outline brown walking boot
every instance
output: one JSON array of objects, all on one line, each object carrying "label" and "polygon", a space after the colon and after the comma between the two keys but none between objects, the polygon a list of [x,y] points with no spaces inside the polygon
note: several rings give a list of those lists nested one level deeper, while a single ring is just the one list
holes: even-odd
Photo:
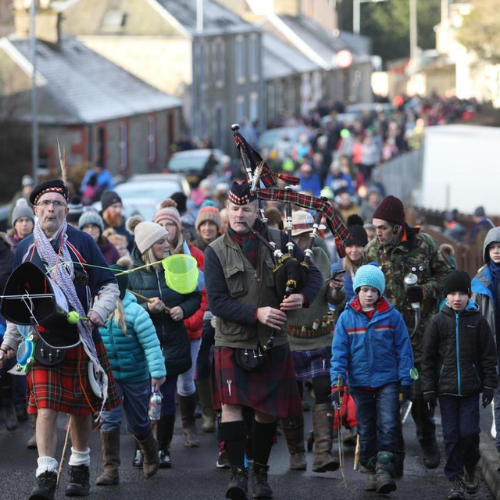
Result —
[{"label": "brown walking boot", "polygon": [[290,418],[281,418],[282,426],[287,443],[290,456],[290,469],[302,471],[307,469],[307,463],[305,454],[304,437],[304,419],[303,414],[298,415],[298,416]]},{"label": "brown walking boot", "polygon": [[178,396],[179,402],[179,407],[181,415],[184,439],[186,447],[200,447],[200,442],[197,435],[195,414],[196,404],[196,393],[190,396]]},{"label": "brown walking boot", "polygon": [[319,405],[315,405],[313,409],[313,419],[314,441],[315,454],[312,471],[323,473],[329,471],[336,471],[339,467],[339,460],[331,454],[333,439],[333,411],[331,407],[327,402]]},{"label": "brown walking boot", "polygon": [[159,468],[158,449],[158,444],[151,431],[150,434],[142,441],[136,438],[135,438],[144,456],[143,471],[147,479],[155,475]]},{"label": "brown walking boot", "polygon": [[110,486],[119,484],[119,476],[118,469],[120,465],[120,429],[110,431],[100,431],[101,443],[103,458],[103,464],[104,472],[96,479],[96,485],[101,486]]},{"label": "brown walking boot", "polygon": [[202,431],[206,433],[211,433],[215,432],[215,413],[213,409],[213,406],[211,394],[210,379],[198,379],[194,382],[196,382],[198,397],[201,405],[203,422],[202,427]]}]

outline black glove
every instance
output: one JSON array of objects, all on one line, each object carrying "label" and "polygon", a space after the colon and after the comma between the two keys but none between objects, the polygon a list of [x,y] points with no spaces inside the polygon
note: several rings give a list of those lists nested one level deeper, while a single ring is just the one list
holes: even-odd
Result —
[{"label": "black glove", "polygon": [[400,383],[399,388],[399,397],[400,403],[403,403],[409,400],[411,395],[411,385],[401,385]]},{"label": "black glove", "polygon": [[432,411],[433,408],[437,406],[435,391],[430,391],[428,392],[424,392],[423,394],[423,398],[429,411]]},{"label": "black glove", "polygon": [[412,303],[422,302],[424,297],[424,291],[422,287],[417,285],[415,286],[410,286],[406,291],[406,295],[409,301]]},{"label": "black glove", "polygon": [[482,400],[482,404],[483,408],[486,408],[492,401],[494,396],[494,392],[493,389],[484,386],[483,391]]}]

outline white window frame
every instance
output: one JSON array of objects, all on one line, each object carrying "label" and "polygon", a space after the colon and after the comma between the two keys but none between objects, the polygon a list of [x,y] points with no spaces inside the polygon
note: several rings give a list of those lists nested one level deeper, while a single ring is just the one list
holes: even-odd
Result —
[{"label": "white window frame", "polygon": [[147,130],[147,140],[148,154],[147,156],[149,164],[154,164],[157,159],[157,146],[156,142],[157,130],[157,117],[154,115],[149,115],[147,122],[148,125]]},{"label": "white window frame", "polygon": [[260,69],[259,66],[259,39],[257,34],[252,34],[249,39],[249,64],[248,62],[249,70],[250,80],[254,82],[259,80]]},{"label": "white window frame", "polygon": [[236,100],[236,122],[239,123],[241,122],[243,118],[247,116],[245,108],[245,97],[243,96],[238,96]]},{"label": "white window frame", "polygon": [[245,75],[246,64],[245,53],[245,40],[244,36],[240,35],[235,38],[235,68],[236,84],[244,84],[246,80]]},{"label": "white window frame", "polygon": [[119,126],[119,171],[128,171],[128,123],[125,121],[120,121]]},{"label": "white window frame", "polygon": [[249,105],[249,119],[250,123],[254,123],[255,121],[259,119],[259,96],[257,92],[251,92],[250,94]]},{"label": "white window frame", "polygon": [[218,38],[214,40],[212,53],[213,67],[213,72],[215,84],[215,88],[224,88],[225,60],[225,48],[224,39]]}]

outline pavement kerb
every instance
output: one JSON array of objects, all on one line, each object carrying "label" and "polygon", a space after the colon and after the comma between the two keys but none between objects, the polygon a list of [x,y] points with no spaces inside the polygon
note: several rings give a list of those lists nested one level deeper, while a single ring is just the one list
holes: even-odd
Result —
[{"label": "pavement kerb", "polygon": [[[479,466],[484,482],[488,488],[492,496],[496,500],[500,500],[500,472],[496,471],[498,463],[499,456],[495,446],[488,433],[486,437],[481,441],[480,446],[481,457],[479,462]],[[482,435],[487,434],[483,432]]]}]

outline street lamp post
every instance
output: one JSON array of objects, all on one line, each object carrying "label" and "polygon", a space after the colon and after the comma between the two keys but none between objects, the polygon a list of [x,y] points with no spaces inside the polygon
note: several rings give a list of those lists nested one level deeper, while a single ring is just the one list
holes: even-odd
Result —
[{"label": "street lamp post", "polygon": [[37,70],[36,37],[36,0],[31,0],[30,5],[30,45],[32,68],[31,110],[32,114],[32,173],[34,185],[37,185],[38,181],[39,141],[38,128],[38,111],[37,88],[36,76]]},{"label": "street lamp post", "polygon": [[358,34],[360,33],[360,22],[361,16],[360,18],[361,3],[377,3],[382,2],[387,0],[353,0],[353,33]]}]

